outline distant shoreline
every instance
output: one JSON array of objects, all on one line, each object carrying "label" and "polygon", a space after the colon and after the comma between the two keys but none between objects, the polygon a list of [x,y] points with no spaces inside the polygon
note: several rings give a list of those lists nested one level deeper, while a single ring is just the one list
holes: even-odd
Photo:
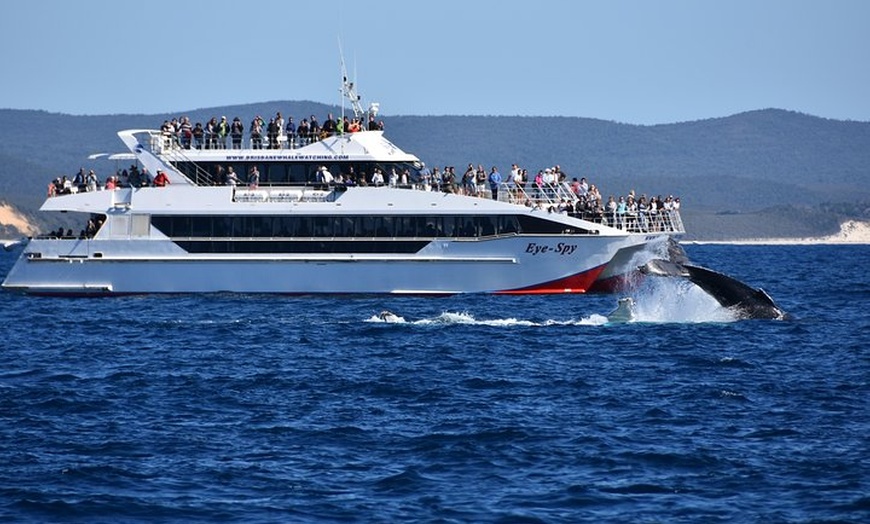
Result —
[{"label": "distant shoreline", "polygon": [[870,244],[870,222],[850,220],[843,223],[839,233],[823,237],[799,238],[766,238],[719,240],[690,240],[682,243],[686,244],[694,244],[698,245],[711,244],[746,245],[865,245]]},{"label": "distant shoreline", "polygon": [[[848,220],[842,224],[839,233],[823,237],[797,238],[755,238],[720,240],[686,240],[681,243],[688,245],[725,244],[730,245],[865,245],[870,244],[870,221]],[[24,237],[37,235],[36,228],[25,218],[14,210],[7,204],[0,204],[0,223],[12,225],[20,229],[27,229],[29,234],[24,234],[14,239],[0,240],[3,245],[19,240]]]}]

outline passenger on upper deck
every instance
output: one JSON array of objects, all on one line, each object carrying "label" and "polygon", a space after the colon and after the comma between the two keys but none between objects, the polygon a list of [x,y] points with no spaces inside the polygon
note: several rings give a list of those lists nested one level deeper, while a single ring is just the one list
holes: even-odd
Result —
[{"label": "passenger on upper deck", "polygon": [[164,143],[164,147],[168,148],[171,146],[172,138],[175,132],[174,128],[168,120],[164,120],[163,124],[161,126],[161,133],[163,137]]},{"label": "passenger on upper deck", "polygon": [[184,115],[181,119],[179,131],[181,146],[185,149],[190,149],[192,141],[192,132],[193,128],[188,117]]},{"label": "passenger on upper deck", "polygon": [[[127,180],[129,185],[132,187],[140,187],[142,184],[142,178],[138,168],[136,165],[131,165]],[[116,179],[116,185],[118,182]]]},{"label": "passenger on upper deck", "polygon": [[485,193],[486,179],[487,178],[485,170],[482,164],[478,164],[476,172],[476,191],[477,195],[482,197]]},{"label": "passenger on upper deck", "polygon": [[206,149],[217,149],[217,141],[218,123],[216,117],[212,117],[207,123],[205,129]]},{"label": "passenger on upper deck", "polygon": [[78,173],[74,177],[72,183],[72,187],[75,187],[77,192],[78,191],[84,190],[86,173],[83,166]]},{"label": "passenger on upper deck", "polygon": [[291,115],[287,120],[287,123],[285,128],[285,132],[287,139],[288,147],[293,148],[295,147],[297,135],[296,126]]},{"label": "passenger on upper deck", "polygon": [[463,174],[461,179],[462,193],[468,195],[473,195],[475,191],[476,186],[475,181],[475,172],[473,164],[469,163],[467,168]]},{"label": "passenger on upper deck", "polygon": [[242,138],[244,131],[244,127],[239,117],[234,117],[233,121],[230,127],[230,132],[232,143],[232,149],[241,149]]},{"label": "passenger on upper deck", "polygon": [[230,127],[226,116],[222,116],[220,121],[218,122],[216,130],[216,146],[221,149],[226,149],[226,139],[230,131]]},{"label": "passenger on upper deck", "polygon": [[280,129],[276,122],[274,118],[271,118],[267,126],[267,130],[268,146],[269,149],[278,149],[278,137]]},{"label": "passenger on upper deck", "polygon": [[328,113],[327,118],[322,127],[323,134],[327,137],[335,135],[337,131],[337,125],[332,113]]},{"label": "passenger on upper deck", "polygon": [[94,170],[90,170],[86,178],[86,185],[87,191],[96,191],[98,187],[98,182],[97,177]]},{"label": "passenger on upper deck", "polygon": [[251,140],[251,147],[254,149],[262,149],[263,120],[258,114],[252,121],[249,129]]},{"label": "passenger on upper deck", "polygon": [[299,138],[300,145],[306,145],[310,140],[310,133],[311,129],[307,119],[303,118],[297,129],[297,134]]},{"label": "passenger on upper deck", "polygon": [[162,170],[158,170],[153,182],[154,187],[164,187],[171,183],[166,175]]},{"label": "passenger on upper deck", "polygon": [[502,181],[502,178],[500,174],[497,170],[496,166],[493,166],[490,173],[488,177],[492,198],[494,200],[498,200],[498,189]]},{"label": "passenger on upper deck", "polygon": [[194,147],[197,149],[202,149],[204,140],[204,130],[201,123],[197,122],[194,127],[192,131],[192,135],[194,140]]},{"label": "passenger on upper deck", "polygon": [[313,142],[318,140],[320,135],[321,129],[320,125],[317,120],[315,115],[311,115],[309,122],[309,129],[310,141]]},{"label": "passenger on upper deck", "polygon": [[278,129],[278,133],[279,135],[283,132],[285,123],[284,118],[279,110],[276,114],[275,119],[275,123]]}]

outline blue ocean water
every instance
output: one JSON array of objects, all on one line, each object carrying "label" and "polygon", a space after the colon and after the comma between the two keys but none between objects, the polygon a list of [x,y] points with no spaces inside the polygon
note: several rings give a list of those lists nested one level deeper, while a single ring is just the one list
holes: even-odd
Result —
[{"label": "blue ocean water", "polygon": [[[734,321],[696,287],[669,281],[646,282],[637,292],[639,322],[610,325],[604,316],[616,306],[617,296],[295,297],[230,294],[67,299],[0,294],[0,520],[14,522],[401,522],[870,522],[870,336],[870,246],[761,246],[689,245],[690,259],[766,289],[794,319]],[[376,314],[388,308],[405,322],[381,322]],[[1,253],[0,274],[5,275],[17,254]]]}]

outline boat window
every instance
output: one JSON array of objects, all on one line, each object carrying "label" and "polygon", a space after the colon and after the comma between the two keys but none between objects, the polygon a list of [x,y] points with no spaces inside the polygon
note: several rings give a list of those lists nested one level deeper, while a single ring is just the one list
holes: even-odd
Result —
[{"label": "boat window", "polygon": [[357,219],[358,225],[357,235],[360,237],[373,237],[377,236],[378,226],[378,219],[381,217],[371,216],[361,216],[358,221]]},{"label": "boat window", "polygon": [[424,238],[444,237],[453,238],[472,238],[511,234],[591,234],[587,230],[558,223],[544,218],[525,215],[496,215],[488,216],[458,215],[336,216],[256,216],[152,216],[151,224],[169,237],[228,238],[287,238],[310,237],[329,238],[333,237]]},{"label": "boat window", "polygon": [[492,236],[496,234],[496,224],[499,217],[493,216],[477,216],[476,219],[476,225],[480,236]]},{"label": "boat window", "polygon": [[317,237],[333,237],[333,222],[332,217],[324,216],[312,217],[312,236]]},{"label": "boat window", "polygon": [[294,224],[294,217],[283,217],[277,216],[273,218],[272,227],[272,237],[290,237],[295,236],[292,228]]},{"label": "boat window", "polygon": [[269,163],[271,164],[266,164],[261,172],[262,174],[261,179],[261,183],[275,185],[282,185],[289,182],[286,166],[285,164]]},{"label": "boat window", "polygon": [[477,227],[475,223],[474,217],[470,216],[459,217],[458,232],[458,237],[474,237],[478,236],[478,231]]},{"label": "boat window", "polygon": [[211,225],[213,221],[211,217],[197,216],[195,217],[191,217],[190,224],[190,233],[185,236],[198,237],[212,237],[212,230]]},{"label": "boat window", "polygon": [[295,223],[296,221],[295,236],[298,237],[310,237],[314,236],[313,231],[312,217],[301,216],[303,217],[296,217]]},{"label": "boat window", "polygon": [[233,220],[232,236],[237,237],[251,237],[251,230],[248,226],[248,217],[244,216],[235,216]]},{"label": "boat window", "polygon": [[270,216],[261,216],[257,217],[252,217],[251,223],[252,229],[252,236],[256,238],[267,237],[271,236],[273,228],[273,221],[274,217]]},{"label": "boat window", "polygon": [[288,165],[288,181],[292,184],[305,184],[308,180],[308,175],[309,171],[307,166],[304,164],[294,163]]},{"label": "boat window", "polygon": [[499,225],[498,230],[499,234],[513,234],[520,233],[519,221],[516,215],[504,215],[499,217]]},{"label": "boat window", "polygon": [[190,222],[190,217],[181,216],[172,221],[172,232],[169,236],[184,237],[189,237],[191,229]]},{"label": "boat window", "polygon": [[227,237],[232,236],[233,228],[233,217],[214,217],[212,224],[214,237]]},{"label": "boat window", "polygon": [[349,216],[342,217],[336,217],[335,230],[335,236],[344,237],[356,237],[356,222],[355,217],[347,217]]}]

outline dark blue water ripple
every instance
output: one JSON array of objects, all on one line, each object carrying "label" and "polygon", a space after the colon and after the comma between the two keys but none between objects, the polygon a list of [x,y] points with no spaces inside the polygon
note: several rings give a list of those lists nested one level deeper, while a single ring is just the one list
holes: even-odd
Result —
[{"label": "dark blue water ripple", "polygon": [[[690,246],[694,261],[730,273],[769,291],[796,319],[791,321],[654,320],[615,326],[593,321],[614,308],[614,296],[496,297],[281,297],[221,294],[70,300],[0,294],[3,336],[0,370],[0,520],[42,522],[195,522],[399,522],[867,522],[870,518],[868,487],[870,364],[866,333],[870,331],[870,282],[859,268],[870,267],[870,248],[861,246]],[[372,321],[383,308],[399,313],[407,322],[394,325]],[[666,306],[686,299],[679,289],[658,299]],[[4,275],[14,259],[6,253],[0,259]]]}]

